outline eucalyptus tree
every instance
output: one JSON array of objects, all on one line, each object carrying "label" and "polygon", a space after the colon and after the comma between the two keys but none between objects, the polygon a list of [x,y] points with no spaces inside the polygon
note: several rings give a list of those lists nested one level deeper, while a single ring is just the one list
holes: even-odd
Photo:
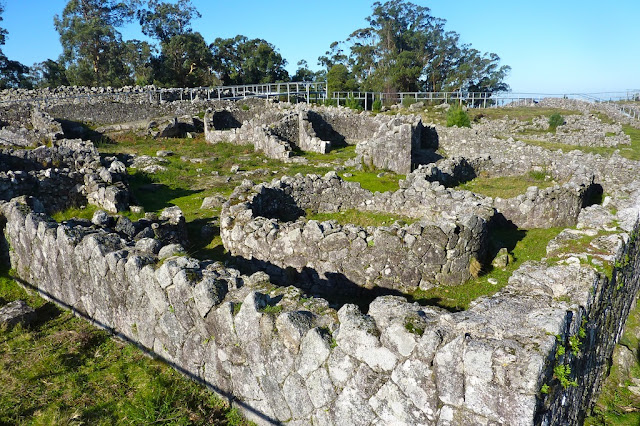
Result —
[{"label": "eucalyptus tree", "polygon": [[217,38],[210,46],[214,58],[213,67],[224,85],[234,84],[268,83],[289,80],[289,75],[285,68],[287,62],[277,51],[273,45],[262,39],[250,39],[242,35],[238,35],[233,38]]},{"label": "eucalyptus tree", "polygon": [[63,50],[61,57],[69,82],[76,85],[111,85],[118,86],[131,83],[132,79],[124,59],[126,55],[126,46],[123,42],[121,35],[117,28],[134,19],[137,1],[131,0],[127,1],[107,0],[70,0],[65,7],[61,16],[55,15],[54,20],[54,26],[59,34]]},{"label": "eucalyptus tree", "polygon": [[140,23],[142,32],[149,37],[157,39],[161,43],[167,42],[175,36],[185,34],[191,32],[191,21],[202,16],[192,4],[190,0],[180,0],[176,3],[163,2],[156,0],[148,0],[146,8],[140,7],[137,11],[136,15]]},{"label": "eucalyptus tree", "polygon": [[482,53],[467,44],[461,44],[459,35],[452,31],[445,31],[446,20],[432,16],[430,9],[404,0],[390,0],[383,3],[375,1],[372,14],[367,19],[368,26],[352,32],[345,42],[333,42],[330,52],[319,58],[319,62],[329,69],[338,62],[346,65],[354,75],[362,89],[380,91],[409,91],[480,90],[489,92],[507,90],[504,80],[510,69],[507,65],[500,66],[500,58],[494,53]]}]

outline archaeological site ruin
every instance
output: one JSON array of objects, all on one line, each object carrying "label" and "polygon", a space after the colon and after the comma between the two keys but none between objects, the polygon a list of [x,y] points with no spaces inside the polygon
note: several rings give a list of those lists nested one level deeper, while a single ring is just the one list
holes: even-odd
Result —
[{"label": "archaeological site ruin", "polygon": [[[552,133],[544,115],[528,120],[506,117],[478,117],[469,128],[446,127],[427,113],[448,107],[429,105],[380,113],[266,99],[210,100],[205,96],[157,99],[141,88],[106,89],[64,88],[66,92],[10,90],[0,93],[0,262],[10,267],[23,285],[145,350],[229,400],[256,424],[319,425],[580,425],[594,404],[639,288],[640,163],[622,155],[631,142],[621,125],[640,126],[608,105],[567,99],[547,99],[526,108],[565,111],[565,124]],[[198,189],[212,206],[202,209],[214,225],[196,231],[221,240],[220,259],[195,258],[189,250],[194,228],[178,206],[142,207],[140,191],[158,189],[153,177],[175,162],[194,179],[207,179],[211,186]],[[542,259],[524,261],[502,282],[484,275],[507,267],[513,249],[508,236],[557,227]],[[542,181],[510,197],[485,196],[464,186],[478,178],[517,177],[539,175]],[[419,298],[433,290],[448,292],[481,281],[497,289],[472,300],[467,309],[447,309],[437,297]],[[171,141],[157,154],[103,151],[119,133]],[[360,170],[378,178],[397,177],[391,190],[371,190],[351,177]],[[218,171],[206,169],[206,162],[220,161],[217,149],[249,148]],[[94,209],[91,218],[51,219],[54,213],[81,206]],[[200,157],[177,158],[178,140],[199,141]],[[578,149],[559,149],[555,144],[613,150],[609,156]],[[337,219],[362,216],[392,218],[364,224]],[[149,180],[135,186],[130,182],[133,171]],[[229,185],[229,192],[217,191],[215,185]]]}]

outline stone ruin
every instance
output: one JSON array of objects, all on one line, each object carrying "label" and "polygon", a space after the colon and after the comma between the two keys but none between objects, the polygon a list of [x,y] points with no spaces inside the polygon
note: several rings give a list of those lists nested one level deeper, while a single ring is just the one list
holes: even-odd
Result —
[{"label": "stone ruin", "polygon": [[325,154],[333,148],[342,147],[348,144],[355,144],[357,156],[354,162],[381,169],[389,170],[402,174],[410,173],[418,164],[426,164],[437,146],[434,130],[424,126],[420,118],[416,116],[391,117],[380,115],[372,117],[364,113],[356,114],[346,108],[330,108],[324,107],[310,108],[304,104],[298,104],[294,109],[287,106],[251,113],[245,109],[232,105],[222,109],[210,109],[205,117],[205,139],[210,143],[229,142],[242,145],[253,144],[256,151],[261,151],[268,157],[276,159],[288,159],[299,151],[305,151]]},{"label": "stone ruin", "polygon": [[[372,193],[335,175],[287,177],[256,185],[245,181],[222,207],[221,232],[227,250],[254,263],[259,270],[242,272],[214,261],[199,261],[184,255],[184,219],[176,208],[135,222],[98,210],[92,221],[76,220],[56,223],[45,213],[71,201],[48,193],[53,186],[114,212],[127,206],[92,194],[125,186],[123,164],[112,158],[100,158],[89,142],[62,140],[29,153],[18,149],[3,149],[0,200],[0,259],[8,260],[20,280],[48,298],[162,358],[182,372],[232,400],[251,419],[261,424],[488,424],[525,425],[580,424],[597,396],[606,366],[639,288],[638,215],[640,208],[640,182],[635,179],[640,164],[615,154],[608,158],[576,151],[563,154],[497,136],[491,122],[464,129],[434,127],[442,151],[457,155],[412,168],[396,192]],[[572,226],[549,243],[547,261],[524,263],[497,294],[478,298],[467,311],[455,312],[408,302],[402,295],[413,288],[461,284],[470,274],[470,258],[488,262],[487,235],[506,223],[528,226]],[[454,185],[479,175],[518,175],[542,169],[561,182],[546,190],[532,189],[506,201],[454,189]],[[336,212],[350,209],[392,213],[416,219],[414,223],[367,228],[305,219],[306,212]],[[366,290],[374,287],[390,290],[370,303],[366,312],[352,303],[332,304],[313,293]],[[349,140],[352,135],[325,119],[336,132]],[[573,242],[587,238],[591,241],[576,253]],[[278,284],[278,272],[287,276],[295,285]],[[557,367],[570,367],[567,377],[559,377]],[[300,124],[301,113],[288,122]],[[606,194],[601,204],[592,200]],[[403,137],[403,147],[413,143]],[[576,381],[577,387],[560,380]]]}]

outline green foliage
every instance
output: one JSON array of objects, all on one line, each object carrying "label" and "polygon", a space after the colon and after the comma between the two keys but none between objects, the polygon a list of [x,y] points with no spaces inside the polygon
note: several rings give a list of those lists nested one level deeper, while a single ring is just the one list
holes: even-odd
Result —
[{"label": "green foliage", "polygon": [[277,51],[273,45],[262,39],[249,39],[242,35],[227,39],[216,38],[210,47],[213,54],[213,67],[218,74],[223,84],[227,85],[265,83],[269,83],[288,80],[289,76],[285,68],[287,62]]},{"label": "green foliage", "polygon": [[298,67],[295,74],[291,78],[291,82],[312,82],[321,80],[316,73],[312,71],[308,68],[308,64],[306,60],[301,60],[297,63]]},{"label": "green foliage", "polygon": [[582,344],[582,342],[579,336],[578,335],[574,335],[569,337],[569,342],[571,349],[572,353],[575,357],[579,355]]},{"label": "green foliage", "polygon": [[[445,30],[445,20],[431,16],[429,9],[404,0],[391,0],[383,2],[374,2],[371,16],[367,17],[368,27],[354,30],[345,42],[334,42],[324,56],[317,59],[329,70],[337,64],[350,66],[350,70],[365,90],[387,92],[438,91],[466,90],[481,92],[505,91],[509,88],[503,81],[511,68],[499,65],[500,59],[496,54],[480,52],[469,45],[461,43],[458,33]],[[341,46],[349,46],[349,52],[345,53]]]},{"label": "green foliage", "polygon": [[238,314],[241,308],[242,304],[242,302],[234,302],[232,305],[233,312],[232,312],[234,316]]},{"label": "green foliage", "polygon": [[327,82],[329,93],[338,92],[350,92],[358,90],[358,85],[355,78],[345,65],[341,64],[336,64],[329,69],[327,73]]},{"label": "green foliage", "polygon": [[155,77],[162,85],[177,87],[194,87],[211,85],[218,82],[217,77],[211,73],[211,66],[214,59],[207,43],[199,32],[176,35],[161,44],[162,48],[161,54],[155,61]]},{"label": "green foliage", "polygon": [[372,104],[372,111],[376,113],[379,113],[382,109],[382,103],[380,99],[376,99]]},{"label": "green foliage", "polygon": [[[603,383],[601,391],[591,416],[586,419],[585,425],[609,426],[613,425],[617,426],[636,425],[640,424],[640,411],[636,411],[640,404],[640,396],[629,388],[636,385],[635,383],[640,376],[640,359],[635,355],[632,363],[626,368],[622,367],[620,363],[613,362]],[[626,322],[622,336],[615,351],[622,351],[626,352],[630,349],[640,347],[640,303],[636,305],[630,312]]]},{"label": "green foliage", "polygon": [[281,305],[268,305],[261,309],[260,311],[266,314],[272,315],[276,315],[282,312],[283,308]]},{"label": "green foliage", "polygon": [[346,107],[358,111],[362,111],[363,107],[360,100],[359,99],[355,99],[353,96],[349,96],[346,100]]},{"label": "green foliage", "polygon": [[571,369],[569,365],[558,364],[554,367],[553,372],[554,372],[554,376],[560,383],[563,388],[566,389],[569,387],[575,387],[578,385],[576,380],[571,380],[570,377],[571,373]]},{"label": "green foliage", "polygon": [[414,334],[418,336],[422,336],[424,333],[425,329],[423,325],[417,325],[413,319],[407,319],[405,322],[405,329],[410,333]]},{"label": "green foliage", "polygon": [[549,393],[550,389],[549,385],[545,383],[544,383],[541,388],[540,392],[545,395]]},{"label": "green foliage", "polygon": [[558,126],[564,125],[565,121],[564,117],[558,113],[555,113],[550,116],[548,121],[549,125],[549,129],[550,131],[555,132]]},{"label": "green foliage", "polygon": [[191,31],[191,20],[202,17],[192,4],[190,0],[179,0],[174,4],[166,2],[161,2],[157,0],[148,0],[147,5],[147,9],[138,9],[136,15],[140,23],[143,34],[164,43],[176,36],[185,34]]},{"label": "green foliage", "polygon": [[95,86],[121,86],[132,82],[125,63],[123,59],[125,46],[122,41],[122,35],[115,29],[122,26],[133,18],[134,10],[132,6],[123,2],[107,2],[99,0],[70,0],[62,12],[62,17],[54,16],[54,25],[60,36],[63,52],[61,57],[65,66],[67,78],[71,84]]},{"label": "green foliage", "polygon": [[463,110],[460,106],[453,106],[447,111],[446,118],[446,123],[447,127],[457,126],[460,127],[471,127],[471,123],[470,118],[467,112]]},{"label": "green foliage", "polygon": [[413,104],[417,102],[417,101],[415,98],[411,97],[406,97],[402,99],[402,106],[406,108],[410,107]]},{"label": "green foliage", "polygon": [[337,99],[332,98],[328,98],[324,100],[323,105],[326,106],[333,106],[333,107],[337,106]]}]

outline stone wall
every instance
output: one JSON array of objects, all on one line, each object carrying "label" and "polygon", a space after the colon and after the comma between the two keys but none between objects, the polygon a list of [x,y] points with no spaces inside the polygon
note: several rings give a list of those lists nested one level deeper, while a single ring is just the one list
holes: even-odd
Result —
[{"label": "stone wall", "polygon": [[401,118],[397,117],[382,123],[376,133],[356,146],[357,160],[365,164],[379,169],[390,170],[400,174],[408,174],[421,163],[420,151],[427,150],[435,151],[438,147],[436,142],[428,137],[429,133],[424,127],[420,118],[410,116]]},{"label": "stone wall", "polygon": [[8,106],[0,107],[0,146],[19,147],[32,147],[46,144],[64,137],[61,125],[48,114],[31,105],[25,104],[15,104]]},{"label": "stone wall", "polygon": [[20,195],[33,195],[41,199],[49,212],[59,211],[73,205],[78,206],[83,205],[87,202],[112,212],[127,210],[129,202],[129,189],[124,183],[126,172],[125,166],[113,157],[101,159],[95,147],[89,142],[62,139],[52,147],[41,147],[31,150],[5,149],[0,151],[0,200],[9,200]]},{"label": "stone wall", "polygon": [[[617,259],[623,259],[610,280],[584,265],[573,263],[548,267],[542,263],[525,263],[511,278],[508,286],[494,296],[478,299],[467,312],[452,313],[411,304],[398,297],[386,296],[374,300],[365,316],[356,306],[346,304],[336,312],[319,299],[304,299],[296,289],[271,287],[260,273],[248,277],[214,263],[201,262],[185,257],[169,257],[158,263],[158,256],[106,228],[75,222],[59,224],[14,202],[1,205],[4,233],[10,245],[11,262],[19,278],[39,289],[43,294],[121,336],[139,344],[224,395],[235,395],[239,408],[262,425],[285,421],[291,424],[436,424],[440,425],[483,424],[526,425],[533,424],[579,424],[591,402],[626,313],[638,289],[637,229],[627,241],[617,238]],[[577,380],[577,386],[563,387],[553,372],[557,364],[571,366],[570,380]],[[567,345],[572,336],[581,336],[582,346],[575,357],[569,348],[562,357],[554,357],[559,345]],[[546,395],[539,392],[543,385],[549,386]]]},{"label": "stone wall", "polygon": [[314,293],[358,293],[359,288],[371,289],[377,287],[409,292],[418,288],[427,289],[437,284],[460,284],[471,278],[473,262],[485,261],[487,246],[488,220],[472,214],[433,221],[423,219],[409,225],[394,224],[389,226],[363,227],[327,222],[308,221],[303,217],[307,209],[317,212],[335,212],[350,209],[375,209],[374,195],[356,184],[344,182],[334,172],[323,178],[311,175],[254,186],[249,181],[237,188],[222,209],[221,235],[226,248],[234,255],[266,262],[267,272],[293,268],[305,278],[297,280]]},{"label": "stone wall", "polygon": [[256,150],[261,150],[269,157],[279,159],[286,158],[292,155],[296,149],[313,152],[326,153],[333,147],[343,146],[347,143],[357,143],[355,163],[406,174],[425,161],[424,151],[433,152],[438,147],[437,141],[432,138],[432,131],[424,127],[419,117],[400,118],[380,115],[373,117],[366,114],[355,114],[349,109],[320,107],[311,109],[305,105],[299,104],[292,110],[273,106],[260,114],[241,122],[237,111],[229,109],[222,111],[209,110],[205,118],[205,139],[211,143],[229,142],[237,144],[253,144]]}]

